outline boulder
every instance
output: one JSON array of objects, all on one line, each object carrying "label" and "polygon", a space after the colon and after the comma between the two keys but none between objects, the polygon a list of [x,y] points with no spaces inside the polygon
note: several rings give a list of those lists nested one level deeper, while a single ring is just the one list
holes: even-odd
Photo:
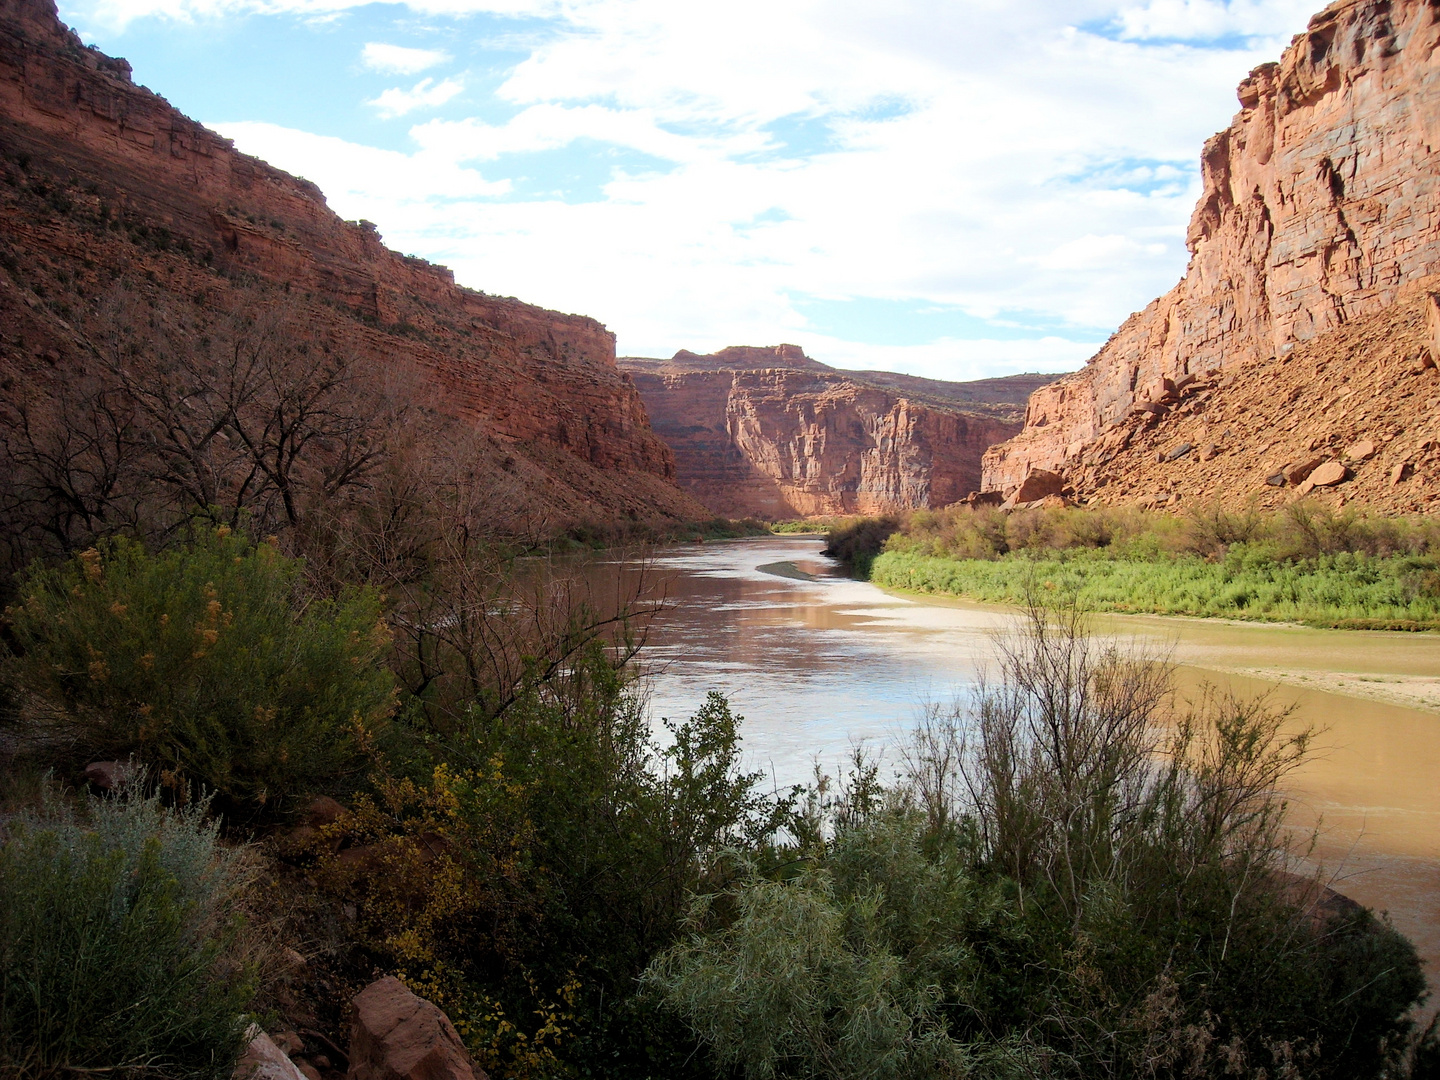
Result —
[{"label": "boulder", "polygon": [[276,1046],[286,1055],[292,1057],[304,1052],[304,1042],[297,1032],[291,1031],[281,1031],[270,1037]]},{"label": "boulder", "polygon": [[1311,487],[1322,487],[1333,486],[1348,479],[1349,473],[1345,466],[1338,461],[1330,460],[1322,463],[1311,472],[1306,481]]},{"label": "boulder", "polygon": [[1375,443],[1368,439],[1362,439],[1350,445],[1345,452],[1346,457],[1355,461],[1362,461],[1367,460],[1375,455],[1377,451]]},{"label": "boulder", "polygon": [[1060,495],[1065,484],[1064,478],[1058,473],[1037,469],[1030,471],[1010,500],[1014,504],[1028,503],[1040,500],[1050,495]]},{"label": "boulder", "polygon": [[102,792],[107,792],[123,786],[135,778],[139,770],[133,761],[126,762],[116,761],[96,761],[88,764],[83,771],[84,779],[95,789]]},{"label": "boulder", "polygon": [[1266,481],[1267,485],[1275,487],[1282,487],[1286,485],[1287,481],[1285,472],[1282,470],[1266,477]]},{"label": "boulder", "polygon": [[1409,462],[1403,462],[1394,466],[1391,470],[1389,476],[1389,481],[1392,486],[1397,485],[1412,476],[1413,468]]},{"label": "boulder", "polygon": [[306,824],[316,828],[320,828],[334,823],[347,813],[346,808],[336,800],[328,796],[319,796],[310,803],[306,811]]},{"label": "boulder", "polygon": [[1166,461],[1175,461],[1189,454],[1193,448],[1192,444],[1188,442],[1184,442],[1170,450],[1165,456]]},{"label": "boulder", "polygon": [[1218,454],[1218,446],[1213,442],[1205,444],[1199,452],[1199,458],[1202,462],[1214,459]]},{"label": "boulder", "polygon": [[1293,485],[1298,485],[1308,478],[1313,471],[1323,462],[1323,458],[1316,457],[1294,464],[1286,466],[1283,471],[1286,480]]},{"label": "boulder", "polygon": [[266,1034],[253,1024],[247,1033],[250,1040],[233,1073],[234,1080],[308,1080],[280,1047]]},{"label": "boulder", "polygon": [[387,976],[367,986],[353,1001],[354,1011],[347,1080],[489,1080],[484,1072],[473,1065],[452,1023],[436,1005],[414,994],[397,979]]}]

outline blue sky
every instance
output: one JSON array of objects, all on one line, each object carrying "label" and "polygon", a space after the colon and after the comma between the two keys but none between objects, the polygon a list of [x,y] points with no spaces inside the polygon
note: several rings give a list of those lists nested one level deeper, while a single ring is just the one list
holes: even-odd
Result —
[{"label": "blue sky", "polygon": [[89,42],[132,61],[136,79],[250,152],[319,183],[338,214],[375,221],[390,246],[450,265],[464,285],[598,318],[617,333],[620,352],[648,356],[790,340],[826,362],[955,378],[1077,367],[1126,316],[1172,285],[1185,268],[1184,228],[1198,191],[1199,145],[1235,112],[1234,85],[1254,64],[1274,58],[1319,0],[1030,0],[736,0],[706,4],[658,0],[424,0],[382,4],[327,0],[64,0],[60,13]]}]

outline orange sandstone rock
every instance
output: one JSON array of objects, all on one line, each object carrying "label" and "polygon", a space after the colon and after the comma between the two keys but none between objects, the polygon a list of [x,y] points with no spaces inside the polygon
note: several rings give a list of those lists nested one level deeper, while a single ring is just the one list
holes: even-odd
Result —
[{"label": "orange sandstone rock", "polygon": [[354,1017],[349,1054],[348,1080],[487,1080],[487,1074],[474,1066],[453,1024],[435,1004],[416,995],[396,978],[387,976],[367,986],[354,1000]]},{"label": "orange sandstone rock", "polygon": [[[1440,273],[1440,71],[1431,58],[1440,47],[1440,15],[1427,0],[1339,0],[1317,15],[1277,62],[1258,66],[1239,87],[1240,110],[1228,128],[1207,141],[1202,153],[1203,192],[1188,229],[1191,263],[1178,286],[1129,318],[1084,369],[1034,393],[1022,434],[986,454],[984,487],[1013,488],[1033,468],[1061,471],[1070,477],[1135,407],[1174,397],[1183,379],[1219,372],[1222,384],[1272,377],[1297,347],[1429,290]],[[1395,358],[1440,354],[1440,307],[1428,297],[1424,336]],[[1307,419],[1361,411],[1371,390],[1354,386],[1349,402],[1304,402]],[[1273,400],[1264,406],[1270,426],[1288,430],[1293,401]],[[1184,421],[1171,413],[1150,423],[1173,428]]]},{"label": "orange sandstone rock", "polygon": [[315,185],[237,151],[231,142],[184,116],[156,94],[131,82],[129,64],[85,47],[59,20],[52,0],[0,0],[0,257],[16,271],[0,274],[0,365],[12,370],[84,355],[90,346],[64,312],[82,308],[119,278],[171,302],[229,309],[283,293],[333,346],[386,368],[399,385],[416,385],[443,410],[469,421],[511,455],[529,510],[553,520],[608,516],[696,518],[705,512],[674,485],[674,456],[652,430],[635,387],[614,364],[614,336],[601,323],[458,287],[448,269],[386,249],[371,223],[341,221]]},{"label": "orange sandstone rock", "polygon": [[1028,392],[1051,377],[1032,375],[970,383],[949,383],[881,372],[840,371],[809,358],[795,345],[769,348],[731,347],[705,357],[683,350],[670,360],[623,358],[618,362],[634,379],[657,431],[676,453],[679,484],[715,513],[775,519],[814,515],[888,512],[952,504],[979,487],[981,457],[987,448],[1017,431],[1021,403]]},{"label": "orange sandstone rock", "polygon": [[1319,466],[1307,477],[1307,481],[1314,487],[1326,487],[1335,485],[1344,481],[1348,475],[1348,470],[1340,462],[1331,460],[1324,463]]}]

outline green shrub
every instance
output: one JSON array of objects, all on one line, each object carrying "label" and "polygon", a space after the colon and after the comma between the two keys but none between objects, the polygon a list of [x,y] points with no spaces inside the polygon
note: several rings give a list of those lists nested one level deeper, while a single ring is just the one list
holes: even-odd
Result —
[{"label": "green shrub", "polygon": [[892,517],[863,518],[831,528],[827,533],[824,553],[841,561],[859,578],[868,578],[873,559],[883,550],[887,539],[901,528],[900,519]]},{"label": "green shrub", "polygon": [[1295,622],[1328,627],[1427,629],[1440,627],[1440,597],[1430,583],[1437,560],[1428,556],[1372,556],[1358,552],[1289,560],[1279,559],[1267,544],[1237,544],[1217,561],[1190,554],[1174,554],[1160,558],[1126,558],[1108,551],[1076,550],[1029,552],[992,559],[961,559],[920,554],[903,548],[884,551],[874,562],[870,579],[885,587],[966,597],[991,603],[1022,604],[1033,585],[1073,592],[1091,610]]},{"label": "green shrub", "polygon": [[769,880],[755,869],[725,894],[698,897],[689,915],[690,936],[661,956],[645,973],[643,984],[685,1019],[723,1067],[738,1068],[747,1078],[798,1077],[832,1080],[869,1078],[1036,1077],[1042,1058],[1013,1039],[965,1038],[955,1018],[977,1004],[972,992],[988,957],[973,943],[995,936],[1017,951],[1022,948],[1004,884],[969,875],[959,849],[950,845],[927,854],[918,816],[893,807],[839,831],[807,870],[787,880]]},{"label": "green shrub", "polygon": [[[1336,512],[1303,498],[1276,513],[1218,503],[1190,507],[1183,514],[1106,506],[1029,508],[1014,510],[959,505],[910,513],[885,545],[887,551],[960,560],[994,560],[1020,552],[1047,559],[1066,552],[1103,551],[1110,557],[1140,561],[1156,561],[1175,556],[1194,556],[1217,561],[1238,546],[1264,551],[1271,561],[1285,562],[1345,554],[1361,554],[1374,557],[1419,556],[1440,552],[1440,524],[1424,517],[1408,518],[1367,514],[1352,507]],[[864,520],[851,527],[863,532]]]},{"label": "green shrub", "polygon": [[245,878],[243,856],[217,846],[215,825],[205,822],[203,803],[168,811],[133,784],[117,798],[88,801],[85,819],[58,803],[8,822],[0,846],[0,1072],[34,1080],[92,1072],[121,1076],[221,1080],[230,1075],[241,1048],[254,978],[236,959],[237,908]]},{"label": "green shrub", "polygon": [[1318,881],[1292,874],[1280,782],[1306,755],[1310,734],[1290,730],[1284,710],[1214,694],[1177,711],[1166,666],[1095,640],[1074,608],[1053,613],[1031,607],[1026,631],[1000,648],[997,678],[953,714],[932,713],[906,751],[903,782],[878,797],[867,769],[776,872],[753,866],[743,879],[693,902],[688,936],[657,958],[644,977],[645,986],[687,1022],[722,1064],[749,1077],[1003,1076],[1097,1078],[1218,1077],[1373,1080],[1394,1076],[1416,1040],[1410,1012],[1426,987],[1414,946],[1363,908],[1327,910]]},{"label": "green shrub", "polygon": [[233,809],[245,806],[276,811],[287,796],[326,789],[363,765],[363,742],[392,707],[392,675],[377,662],[388,641],[376,594],[358,590],[334,602],[306,600],[300,589],[302,563],[222,529],[202,535],[193,543],[153,554],[127,539],[111,540],[56,567],[32,570],[19,585],[20,602],[6,610],[18,648],[5,667],[10,680],[31,698],[30,717],[50,716],[46,736],[70,740],[91,757],[135,758],[159,771],[171,787],[198,780]]},{"label": "green shrub", "polygon": [[635,998],[635,980],[653,956],[672,941],[692,891],[719,871],[719,853],[730,847],[761,848],[778,825],[785,808],[759,792],[759,777],[739,770],[739,720],[716,693],[687,721],[671,724],[665,746],[652,735],[642,702],[598,640],[575,655],[564,676],[528,689],[498,717],[478,706],[444,737],[428,735],[400,759],[334,834],[372,855],[322,858],[318,873],[325,889],[355,906],[361,939],[397,974],[447,1010],[485,1070],[497,1078],[533,1078],[605,1063],[618,1075],[676,1078],[698,1073],[693,1039],[670,1018]]}]

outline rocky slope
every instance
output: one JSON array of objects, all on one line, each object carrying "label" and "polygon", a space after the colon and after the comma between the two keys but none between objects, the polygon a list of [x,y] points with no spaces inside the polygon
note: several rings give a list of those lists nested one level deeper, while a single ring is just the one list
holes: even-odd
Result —
[{"label": "rocky slope", "polygon": [[1429,298],[1401,302],[1295,347],[1283,356],[1179,385],[1150,408],[1137,409],[1067,462],[1067,477],[1077,492],[1096,501],[1165,505],[1249,501],[1273,509],[1303,494],[1336,507],[1351,501],[1387,512],[1440,511],[1440,377],[1430,360]]},{"label": "rocky slope", "polygon": [[11,374],[71,370],[93,347],[87,338],[97,299],[119,285],[153,302],[225,312],[265,305],[280,293],[326,346],[372,363],[394,379],[413,382],[438,407],[475,425],[492,448],[492,469],[510,485],[513,507],[555,523],[582,518],[695,518],[705,512],[674,484],[674,456],[652,430],[635,387],[614,365],[614,337],[598,322],[460,288],[447,269],[386,249],[372,224],[341,221],[315,186],[236,151],[231,143],[175,111],[163,98],[131,82],[129,64],[87,48],[59,22],[52,0],[0,0],[0,264],[0,362]]},{"label": "rocky slope", "polygon": [[676,453],[679,484],[717,514],[775,519],[824,514],[879,513],[951,503],[980,486],[980,457],[990,445],[1017,432],[1024,397],[1051,376],[1024,375],[975,383],[949,383],[888,373],[841,371],[810,359],[795,345],[770,348],[733,347],[703,356],[683,350],[670,360],[622,357],[618,364],[633,377],[657,431]]},{"label": "rocky slope", "polygon": [[[1403,306],[1440,281],[1440,72],[1433,59],[1440,42],[1440,10],[1424,0],[1341,0],[1314,17],[1277,62],[1259,66],[1239,87],[1240,110],[1228,128],[1205,143],[1202,159],[1204,189],[1187,233],[1192,259],[1181,283],[1128,320],[1083,370],[1038,391],[1030,401],[1023,433],[985,455],[985,489],[1013,491],[1033,469],[1061,471],[1081,497],[1106,489],[1108,497],[1154,497],[1156,482],[1174,480],[1176,469],[1155,471],[1144,455],[1198,439],[1228,446],[1249,463],[1238,472],[1189,458],[1178,484],[1198,497],[1252,493],[1275,499],[1264,470],[1300,453],[1289,442],[1331,445],[1353,437],[1402,443],[1413,474],[1403,495],[1356,485],[1349,496],[1417,506],[1440,479],[1409,444],[1422,445],[1431,413],[1423,375],[1407,376],[1415,312]],[[1199,429],[1201,413],[1219,437],[1213,440]]]}]

